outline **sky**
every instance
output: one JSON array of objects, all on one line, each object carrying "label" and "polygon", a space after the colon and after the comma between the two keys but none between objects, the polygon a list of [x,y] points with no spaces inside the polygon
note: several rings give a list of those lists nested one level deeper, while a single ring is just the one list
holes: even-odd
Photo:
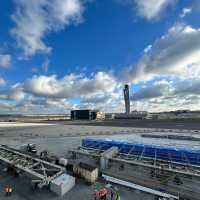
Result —
[{"label": "sky", "polygon": [[37,114],[68,113],[72,109],[98,109],[104,112],[124,112],[123,87],[125,83],[130,85],[131,110],[143,110],[151,112],[157,112],[188,109],[193,110],[199,110],[200,100],[200,0],[61,0],[8,0],[0,2],[0,114],[16,113],[25,114]]}]

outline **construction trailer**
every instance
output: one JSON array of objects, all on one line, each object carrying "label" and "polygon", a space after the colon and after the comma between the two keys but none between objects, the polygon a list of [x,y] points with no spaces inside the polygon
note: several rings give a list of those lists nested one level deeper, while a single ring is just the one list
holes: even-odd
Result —
[{"label": "construction trailer", "polygon": [[77,159],[86,159],[90,158],[90,162],[98,167],[102,156],[102,153],[113,147],[118,147],[118,154],[109,159],[108,166],[105,170],[101,169],[101,172],[106,175],[129,182],[158,191],[164,191],[169,194],[183,198],[195,200],[199,200],[200,192],[199,188],[200,180],[200,150],[181,149],[166,147],[131,143],[108,140],[102,140],[84,139],[82,141],[82,145],[79,149],[73,150],[73,154],[75,154]]},{"label": "construction trailer", "polygon": [[[65,168],[62,167],[46,161],[40,159],[35,155],[31,154],[33,155],[26,154],[18,150],[9,147],[4,145],[0,145],[0,160],[1,164],[13,169],[19,174],[23,174],[27,176],[36,187],[36,184],[38,188],[41,188],[45,186],[53,186],[50,188],[56,188],[56,183],[60,180],[62,180],[62,185],[58,184],[57,188],[57,190],[52,190],[53,192],[60,191],[56,193],[64,195],[64,191],[68,191],[69,190],[65,187],[69,188],[68,184],[69,184],[73,185],[73,181],[70,180],[73,178],[69,178],[69,176],[63,174],[65,174]],[[63,179],[64,175],[65,177],[67,176],[67,178]],[[59,190],[58,188],[59,186],[60,188]]]},{"label": "construction trailer", "polygon": [[75,176],[78,176],[84,178],[87,183],[95,183],[98,178],[99,172],[98,168],[93,166],[86,163],[81,162],[79,163],[74,165],[73,168],[73,174],[74,172]]}]

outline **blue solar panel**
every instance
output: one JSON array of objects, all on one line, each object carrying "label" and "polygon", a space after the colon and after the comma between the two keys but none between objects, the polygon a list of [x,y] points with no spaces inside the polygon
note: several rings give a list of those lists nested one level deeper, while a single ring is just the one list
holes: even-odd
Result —
[{"label": "blue solar panel", "polygon": [[101,150],[106,150],[114,146],[119,148],[120,153],[138,155],[138,156],[142,155],[143,156],[153,158],[156,156],[157,159],[172,161],[173,162],[186,163],[200,166],[200,150],[180,149],[169,147],[155,146],[151,145],[137,144],[132,143],[124,142],[110,140],[106,140],[96,139],[98,140],[92,139],[83,139],[82,142],[82,146]]}]

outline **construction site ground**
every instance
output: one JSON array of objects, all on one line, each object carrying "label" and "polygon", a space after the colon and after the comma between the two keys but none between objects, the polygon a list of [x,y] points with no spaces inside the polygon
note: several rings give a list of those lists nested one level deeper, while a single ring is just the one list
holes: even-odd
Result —
[{"label": "construction site ground", "polygon": [[[9,175],[1,170],[0,175],[0,199],[2,200],[6,200],[10,199],[15,200],[47,200],[65,200],[63,199],[72,200],[91,200],[93,199],[91,194],[94,190],[95,186],[86,184],[85,182],[79,179],[76,182],[76,186],[69,192],[64,196],[63,197],[59,197],[55,194],[51,192],[46,188],[45,188],[38,190],[33,190],[30,183],[29,179],[23,176],[19,177],[14,177],[10,175]],[[134,196],[134,200],[152,200],[154,199],[153,195],[148,194],[135,190],[119,186],[115,186],[117,187],[117,191],[121,195],[121,199],[132,200]],[[13,193],[11,196],[7,197],[4,192],[4,188],[7,184],[11,185],[13,188]],[[98,187],[105,186],[105,184],[99,182]]]},{"label": "construction site ground", "polygon": [[[199,141],[173,140],[154,138],[143,138],[141,134],[155,134],[168,134],[168,131],[156,130],[155,128],[151,129],[143,129],[131,127],[94,126],[82,125],[72,125],[60,123],[52,125],[33,126],[7,127],[0,127],[0,143],[16,148],[25,143],[36,143],[39,150],[40,151],[47,149],[54,154],[60,157],[64,157],[67,155],[67,151],[72,148],[76,148],[81,145],[81,140],[86,137],[121,140],[140,143],[173,146],[182,147],[187,146],[187,148],[196,148],[200,149],[200,145]],[[27,200],[44,199],[55,200],[60,198],[46,189],[43,189],[39,192],[33,191],[31,188],[30,180],[23,176],[17,179],[7,175],[3,170],[0,170],[0,199]],[[78,199],[85,200],[92,199],[91,197],[92,187],[80,181],[78,181],[75,187],[68,193],[62,199],[76,200]],[[149,200],[153,199],[153,196],[139,191],[122,187],[119,187],[119,191],[121,195],[121,199],[132,200]],[[5,197],[4,194],[3,189],[6,184],[12,184],[14,188],[14,194],[10,197]],[[181,132],[181,130],[170,131],[170,134],[181,135],[191,135],[195,137],[199,137],[199,133],[193,131]]]}]

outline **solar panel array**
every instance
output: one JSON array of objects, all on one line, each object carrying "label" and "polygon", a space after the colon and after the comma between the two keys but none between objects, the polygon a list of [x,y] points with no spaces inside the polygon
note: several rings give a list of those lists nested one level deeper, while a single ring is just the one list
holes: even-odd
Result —
[{"label": "solar panel array", "polygon": [[192,165],[196,165],[200,166],[200,150],[181,149],[169,147],[158,146],[142,144],[137,144],[126,142],[116,141],[112,140],[92,139],[83,139],[82,142],[82,146],[84,147],[96,149],[101,150],[106,150],[112,147],[118,147],[120,153],[127,154],[135,155],[141,157],[155,158],[158,159],[172,162],[176,162],[184,164]]}]

